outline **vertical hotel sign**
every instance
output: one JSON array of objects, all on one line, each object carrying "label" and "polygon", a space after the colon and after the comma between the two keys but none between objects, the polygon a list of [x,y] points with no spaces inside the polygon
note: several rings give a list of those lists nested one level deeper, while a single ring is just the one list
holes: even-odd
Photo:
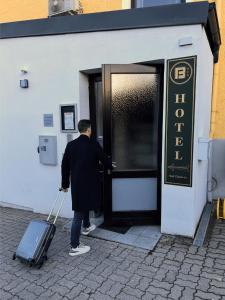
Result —
[{"label": "vertical hotel sign", "polygon": [[195,105],[195,95],[196,73],[196,56],[190,57],[167,60],[167,88],[166,111],[166,121],[165,144],[165,176],[164,180],[165,184],[179,185],[192,187],[192,176],[193,154],[194,119]]}]

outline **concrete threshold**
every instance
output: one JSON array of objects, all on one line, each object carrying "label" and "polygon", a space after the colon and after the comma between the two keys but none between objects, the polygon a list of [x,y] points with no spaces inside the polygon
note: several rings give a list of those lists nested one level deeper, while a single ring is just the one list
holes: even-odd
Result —
[{"label": "concrete threshold", "polygon": [[208,202],[205,206],[199,223],[193,243],[194,246],[201,247],[203,246],[206,236],[208,228],[210,221],[211,216],[213,208],[213,202]]}]

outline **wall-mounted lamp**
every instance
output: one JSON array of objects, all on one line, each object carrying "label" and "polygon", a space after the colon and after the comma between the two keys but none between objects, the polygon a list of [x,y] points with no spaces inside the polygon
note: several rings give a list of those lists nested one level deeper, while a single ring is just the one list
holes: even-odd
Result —
[{"label": "wall-mounted lamp", "polygon": [[28,68],[24,66],[23,67],[22,66],[20,70],[22,74],[27,74],[28,72]]},{"label": "wall-mounted lamp", "polygon": [[24,80],[20,80],[20,87],[23,88],[28,88],[29,87],[29,83],[27,79],[22,79]]}]

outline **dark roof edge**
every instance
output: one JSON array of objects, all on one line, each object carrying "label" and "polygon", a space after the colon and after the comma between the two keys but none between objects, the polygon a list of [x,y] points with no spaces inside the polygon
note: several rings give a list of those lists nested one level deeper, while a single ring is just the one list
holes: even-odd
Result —
[{"label": "dark roof edge", "polygon": [[212,52],[214,57],[214,63],[217,63],[219,58],[219,50],[221,43],[221,39],[219,23],[216,8],[216,4],[214,3],[210,3],[209,6],[208,20],[206,26],[205,25],[207,35],[211,49]]},{"label": "dark roof edge", "polygon": [[74,33],[78,33],[104,31],[130,29],[172,26],[198,24],[206,24],[207,22],[209,2],[203,1],[205,2],[200,2],[181,4],[168,5],[145,8],[132,9],[97,13],[69,16],[63,16],[32,20],[0,24],[0,39],[35,36],[54,35]]},{"label": "dark roof edge", "polygon": [[221,40],[218,21],[215,4],[210,4],[206,1],[198,2],[160,6],[145,8],[132,9],[115,11],[71,16],[51,17],[53,18],[40,19],[0,24],[0,39],[42,36],[93,32],[131,29],[150,28],[189,25],[202,24],[205,28],[211,49],[214,56],[214,62],[218,62],[218,56]]}]

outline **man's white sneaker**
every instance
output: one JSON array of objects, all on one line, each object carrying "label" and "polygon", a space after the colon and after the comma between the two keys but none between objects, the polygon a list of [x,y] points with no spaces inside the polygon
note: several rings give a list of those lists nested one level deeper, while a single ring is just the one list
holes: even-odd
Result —
[{"label": "man's white sneaker", "polygon": [[87,228],[83,228],[82,233],[83,235],[87,235],[92,231],[96,229],[96,225],[92,224],[91,226]]},{"label": "man's white sneaker", "polygon": [[86,253],[90,251],[90,246],[87,246],[80,244],[78,247],[74,248],[71,247],[70,252],[69,250],[69,255],[72,256],[80,255]]}]

